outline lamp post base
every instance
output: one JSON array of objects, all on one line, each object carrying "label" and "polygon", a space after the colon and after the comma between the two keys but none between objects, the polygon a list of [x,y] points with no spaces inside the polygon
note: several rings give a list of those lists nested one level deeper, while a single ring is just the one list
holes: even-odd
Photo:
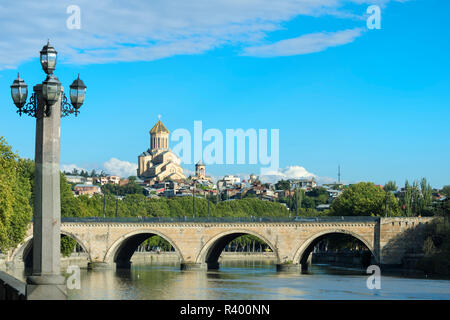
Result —
[{"label": "lamp post base", "polygon": [[36,276],[30,276],[27,278],[26,293],[26,300],[67,300],[66,281],[64,277],[60,275],[40,275]]}]

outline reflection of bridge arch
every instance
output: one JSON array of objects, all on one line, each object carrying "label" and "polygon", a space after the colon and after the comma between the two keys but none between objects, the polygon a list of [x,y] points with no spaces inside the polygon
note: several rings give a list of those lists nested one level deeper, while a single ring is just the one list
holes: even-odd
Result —
[{"label": "reflection of bridge arch", "polygon": [[[15,263],[19,263],[23,262],[25,267],[31,267],[32,261],[33,235],[27,237],[12,251],[10,260]],[[73,239],[78,243],[81,247],[88,257],[88,262],[92,261],[91,260],[90,252],[87,248],[83,241],[76,235],[72,233],[67,231],[61,230],[60,233]],[[21,258],[22,260],[18,259]]]},{"label": "reflection of bridge arch", "polygon": [[131,263],[130,260],[135,252],[137,247],[144,241],[149,238],[153,236],[159,236],[168,242],[174,248],[178,255],[181,261],[183,261],[183,256],[181,251],[172,239],[166,235],[158,231],[151,229],[140,229],[135,231],[128,233],[122,236],[111,245],[108,249],[106,253],[104,258],[104,262],[111,264],[115,263],[119,267],[129,267]]},{"label": "reflection of bridge arch", "polygon": [[236,229],[228,231],[222,232],[216,235],[206,242],[201,249],[196,259],[196,263],[201,264],[206,264],[208,267],[208,269],[218,269],[219,265],[218,260],[226,245],[235,239],[241,236],[246,235],[252,235],[258,238],[266,243],[272,250],[276,257],[276,263],[278,264],[280,260],[279,257],[278,251],[275,245],[270,242],[267,238],[260,234],[250,230],[244,229]]},{"label": "reflection of bridge arch", "polygon": [[317,233],[308,238],[306,241],[304,241],[296,251],[293,258],[293,263],[298,263],[305,266],[307,260],[315,245],[319,242],[324,239],[328,236],[334,234],[350,235],[364,244],[368,248],[372,255],[375,259],[377,263],[379,263],[379,259],[375,253],[373,246],[363,237],[351,231],[343,229],[328,229],[330,230],[325,230]]}]

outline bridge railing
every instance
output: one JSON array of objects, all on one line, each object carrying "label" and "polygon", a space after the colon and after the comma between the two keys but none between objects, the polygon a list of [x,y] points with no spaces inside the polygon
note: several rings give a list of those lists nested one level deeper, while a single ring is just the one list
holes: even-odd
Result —
[{"label": "bridge railing", "polygon": [[379,217],[361,216],[347,216],[325,217],[264,217],[257,217],[253,216],[245,217],[189,217],[185,216],[183,217],[62,217],[61,222],[92,223],[141,223],[145,222],[150,223],[193,222],[200,223],[200,222],[223,223],[262,222],[340,222],[370,222],[377,221]]}]

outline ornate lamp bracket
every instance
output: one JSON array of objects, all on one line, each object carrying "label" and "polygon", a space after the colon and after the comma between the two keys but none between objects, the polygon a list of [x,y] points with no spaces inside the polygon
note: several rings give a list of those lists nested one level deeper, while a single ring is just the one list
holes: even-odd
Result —
[{"label": "ornate lamp bracket", "polygon": [[20,107],[17,111],[21,117],[22,113],[23,113],[32,117],[36,117],[37,111],[37,102],[35,93],[33,93],[30,97],[29,102],[25,104],[25,106],[21,108]]},{"label": "ornate lamp bracket", "polygon": [[68,116],[73,113],[77,116],[79,112],[78,109],[75,108],[69,103],[67,98],[65,94],[63,93],[62,101],[61,106],[61,117],[65,117]]}]

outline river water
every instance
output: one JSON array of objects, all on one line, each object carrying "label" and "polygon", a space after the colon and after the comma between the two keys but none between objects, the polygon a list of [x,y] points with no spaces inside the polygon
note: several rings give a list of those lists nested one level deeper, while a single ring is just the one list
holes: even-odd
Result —
[{"label": "river water", "polygon": [[[388,275],[381,275],[381,289],[368,289],[366,283],[369,275],[365,274],[361,270],[345,268],[339,268],[322,265],[313,265],[307,274],[277,272],[274,265],[269,261],[234,261],[222,261],[220,270],[214,271],[195,270],[181,271],[178,264],[174,262],[133,263],[130,270],[93,270],[81,269],[81,289],[68,290],[68,299],[101,299],[130,300],[149,299],[153,300],[164,299],[235,299],[239,300],[266,299],[286,300],[291,299],[352,299],[356,300],[369,299],[441,299],[450,300],[450,280],[416,278]],[[18,278],[25,279],[23,270],[18,269],[8,271]]]},{"label": "river water", "polygon": [[259,299],[411,299],[450,299],[450,280],[440,280],[408,278],[397,276],[381,276],[381,289],[368,289],[366,283],[368,276],[357,270],[330,267],[313,265],[308,274],[289,273],[277,272],[274,265],[266,261],[224,261],[218,271],[203,271],[199,270],[181,271],[178,264],[160,263],[133,265],[130,270],[103,270],[95,271],[81,270],[81,290],[68,290],[70,299],[236,299],[240,300]]}]

